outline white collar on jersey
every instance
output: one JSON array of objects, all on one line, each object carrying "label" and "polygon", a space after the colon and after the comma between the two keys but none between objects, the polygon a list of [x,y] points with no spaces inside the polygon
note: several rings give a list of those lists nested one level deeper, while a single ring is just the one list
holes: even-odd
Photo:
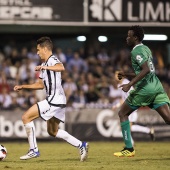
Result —
[{"label": "white collar on jersey", "polygon": [[138,44],[133,48],[133,50],[138,46],[140,46],[144,44],[142,43]]}]

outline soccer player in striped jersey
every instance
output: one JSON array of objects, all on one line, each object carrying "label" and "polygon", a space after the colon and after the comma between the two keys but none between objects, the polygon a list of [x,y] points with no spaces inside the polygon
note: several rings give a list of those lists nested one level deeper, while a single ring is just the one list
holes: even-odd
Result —
[{"label": "soccer player in striped jersey", "polygon": [[141,26],[136,25],[129,28],[128,33],[126,40],[127,40],[127,45],[132,48],[131,55],[131,61],[134,73],[130,73],[120,72],[118,75],[119,79],[123,79],[121,78],[131,76],[132,78],[130,82],[126,84],[120,86],[124,92],[128,92],[133,85],[135,89],[131,91],[128,97],[122,105],[118,114],[120,119],[122,131],[125,147],[122,151],[113,153],[116,157],[131,157],[135,155],[135,151],[132,144],[131,139],[130,124],[128,118],[130,114],[141,106],[148,106],[153,109],[155,109],[164,120],[168,124],[170,124],[170,109],[169,107],[170,101],[167,95],[164,90],[162,85],[155,73],[155,70],[152,59],[153,61],[151,50],[147,46],[142,43],[144,36],[144,32]]},{"label": "soccer player in striped jersey", "polygon": [[37,53],[43,62],[40,66],[36,66],[35,71],[40,71],[39,80],[33,84],[23,85],[16,85],[14,88],[15,92],[24,89],[36,90],[46,88],[46,99],[35,104],[30,108],[23,114],[22,119],[27,135],[30,148],[26,155],[20,157],[21,160],[24,160],[39,157],[40,155],[37,144],[36,140],[34,123],[33,120],[39,117],[47,121],[47,130],[50,135],[57,138],[60,138],[66,141],[70,144],[80,149],[80,161],[84,161],[87,159],[88,151],[88,142],[83,142],[77,139],[71,135],[67,132],[59,128],[59,123],[65,121],[65,115],[66,99],[64,91],[61,84],[61,72],[65,70],[63,64],[52,54],[53,44],[49,37],[42,37],[37,40]]}]

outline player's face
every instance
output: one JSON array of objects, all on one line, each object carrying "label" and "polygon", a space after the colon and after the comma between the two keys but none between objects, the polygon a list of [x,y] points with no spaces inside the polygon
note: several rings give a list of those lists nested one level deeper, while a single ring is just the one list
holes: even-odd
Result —
[{"label": "player's face", "polygon": [[128,46],[132,46],[132,48],[135,44],[135,42],[136,36],[135,38],[134,34],[132,30],[130,30],[129,29],[128,34],[126,39],[127,43]]},{"label": "player's face", "polygon": [[44,48],[42,48],[38,43],[37,48],[37,55],[39,55],[39,56],[43,61],[44,57]]}]

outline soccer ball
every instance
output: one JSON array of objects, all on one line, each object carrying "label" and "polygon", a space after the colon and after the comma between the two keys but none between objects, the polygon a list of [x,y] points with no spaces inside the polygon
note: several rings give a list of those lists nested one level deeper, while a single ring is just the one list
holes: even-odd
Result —
[{"label": "soccer ball", "polygon": [[6,158],[7,154],[7,149],[2,145],[0,145],[0,161],[4,160]]}]

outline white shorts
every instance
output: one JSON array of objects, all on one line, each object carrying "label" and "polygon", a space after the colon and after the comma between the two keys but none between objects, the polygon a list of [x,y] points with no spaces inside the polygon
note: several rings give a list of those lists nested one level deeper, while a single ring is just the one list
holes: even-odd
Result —
[{"label": "white shorts", "polygon": [[136,111],[132,112],[129,116],[129,122],[136,122],[138,117],[137,112],[138,111]]},{"label": "white shorts", "polygon": [[57,106],[50,105],[46,99],[44,100],[37,103],[37,104],[39,112],[41,118],[45,120],[49,120],[50,118],[54,117],[62,121],[63,123],[65,120],[65,107],[61,107],[65,104],[62,105],[62,104],[55,105]]}]

